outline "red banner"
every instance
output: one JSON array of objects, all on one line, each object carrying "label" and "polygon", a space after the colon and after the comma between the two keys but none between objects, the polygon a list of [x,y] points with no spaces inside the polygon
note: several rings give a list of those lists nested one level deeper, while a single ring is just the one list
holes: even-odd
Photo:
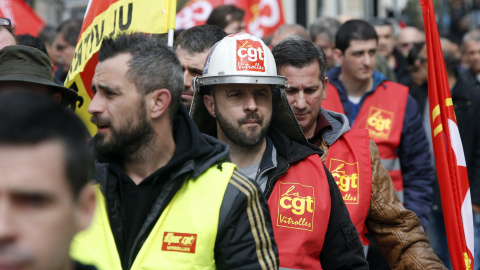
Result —
[{"label": "red banner", "polygon": [[428,60],[428,90],[432,138],[438,179],[440,188],[447,239],[451,261],[454,269],[473,269],[473,248],[474,244],[472,204],[464,154],[453,106],[438,32],[432,0],[420,0],[424,19]]},{"label": "red banner", "polygon": [[276,29],[284,23],[281,0],[240,0],[236,1],[228,0],[190,0],[178,13],[176,17],[176,29],[187,29],[196,26],[205,24],[212,10],[216,7],[222,5],[233,4],[237,7],[243,9],[245,13],[244,21],[246,26],[246,31],[251,34],[261,38],[273,34]]},{"label": "red banner", "polygon": [[19,35],[22,34],[29,34],[33,36],[37,36],[44,26],[44,22],[24,0],[0,0],[0,17],[8,18],[12,21],[12,25],[16,26],[16,30],[15,34]]}]

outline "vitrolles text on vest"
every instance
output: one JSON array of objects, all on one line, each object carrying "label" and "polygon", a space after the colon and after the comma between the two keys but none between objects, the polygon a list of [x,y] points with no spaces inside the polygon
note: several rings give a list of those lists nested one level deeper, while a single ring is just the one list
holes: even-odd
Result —
[{"label": "vitrolles text on vest", "polygon": [[195,253],[196,242],[197,236],[196,234],[181,233],[171,232],[164,232],[162,248],[163,251],[173,251],[191,253]]}]

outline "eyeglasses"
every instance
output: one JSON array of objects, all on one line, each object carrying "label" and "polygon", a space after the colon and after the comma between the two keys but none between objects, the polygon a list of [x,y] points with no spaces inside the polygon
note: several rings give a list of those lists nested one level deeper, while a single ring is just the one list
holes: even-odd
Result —
[{"label": "eyeglasses", "polygon": [[9,32],[13,35],[14,35],[14,29],[12,27],[11,20],[7,18],[0,17],[0,27],[3,27]]},{"label": "eyeglasses", "polygon": [[4,18],[0,17],[0,26],[11,26],[11,20],[7,18]]}]

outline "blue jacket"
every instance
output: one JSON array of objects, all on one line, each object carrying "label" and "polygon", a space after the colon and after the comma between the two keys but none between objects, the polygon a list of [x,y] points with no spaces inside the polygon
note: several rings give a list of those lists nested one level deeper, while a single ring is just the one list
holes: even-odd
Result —
[{"label": "blue jacket", "polygon": [[[428,223],[428,217],[432,203],[433,190],[434,172],[430,162],[431,158],[428,143],[422,123],[422,119],[416,101],[409,95],[407,101],[401,137],[401,141],[397,151],[400,159],[404,188],[404,207],[415,212],[425,228]],[[386,76],[376,70],[373,76],[374,83],[371,90],[363,95],[359,103],[355,104],[349,101],[346,90],[339,78],[341,71],[341,67],[336,67],[329,70],[326,74],[330,82],[337,88],[346,116],[352,126],[355,119],[366,98],[374,92],[379,87],[385,87],[379,85],[386,80]]]}]

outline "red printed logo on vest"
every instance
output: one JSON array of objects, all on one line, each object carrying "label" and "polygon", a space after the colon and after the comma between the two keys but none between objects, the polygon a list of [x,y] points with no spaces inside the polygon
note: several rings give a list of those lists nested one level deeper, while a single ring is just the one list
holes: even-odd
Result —
[{"label": "red printed logo on vest", "polygon": [[369,131],[370,137],[374,139],[383,139],[388,140],[392,126],[394,115],[394,113],[389,111],[374,107],[370,107],[370,109],[367,120],[366,127]]},{"label": "red printed logo on vest", "polygon": [[329,170],[334,178],[338,186],[344,200],[345,204],[359,204],[359,173],[358,162],[352,163],[348,163],[344,161],[332,158],[330,159]]},{"label": "red printed logo on vest", "polygon": [[162,251],[172,251],[190,253],[195,253],[197,234],[180,233],[172,232],[164,232],[162,247]]},{"label": "red printed logo on vest", "polygon": [[237,52],[236,56],[237,62],[237,71],[254,71],[265,72],[265,68],[264,61],[265,53],[263,49],[262,45],[259,41],[255,41],[248,39],[243,40],[237,40]]},{"label": "red printed logo on vest", "polygon": [[314,187],[303,185],[296,183],[285,183],[279,182],[279,201],[277,222],[277,226],[295,229],[313,231],[313,222],[315,206],[314,193]]}]

